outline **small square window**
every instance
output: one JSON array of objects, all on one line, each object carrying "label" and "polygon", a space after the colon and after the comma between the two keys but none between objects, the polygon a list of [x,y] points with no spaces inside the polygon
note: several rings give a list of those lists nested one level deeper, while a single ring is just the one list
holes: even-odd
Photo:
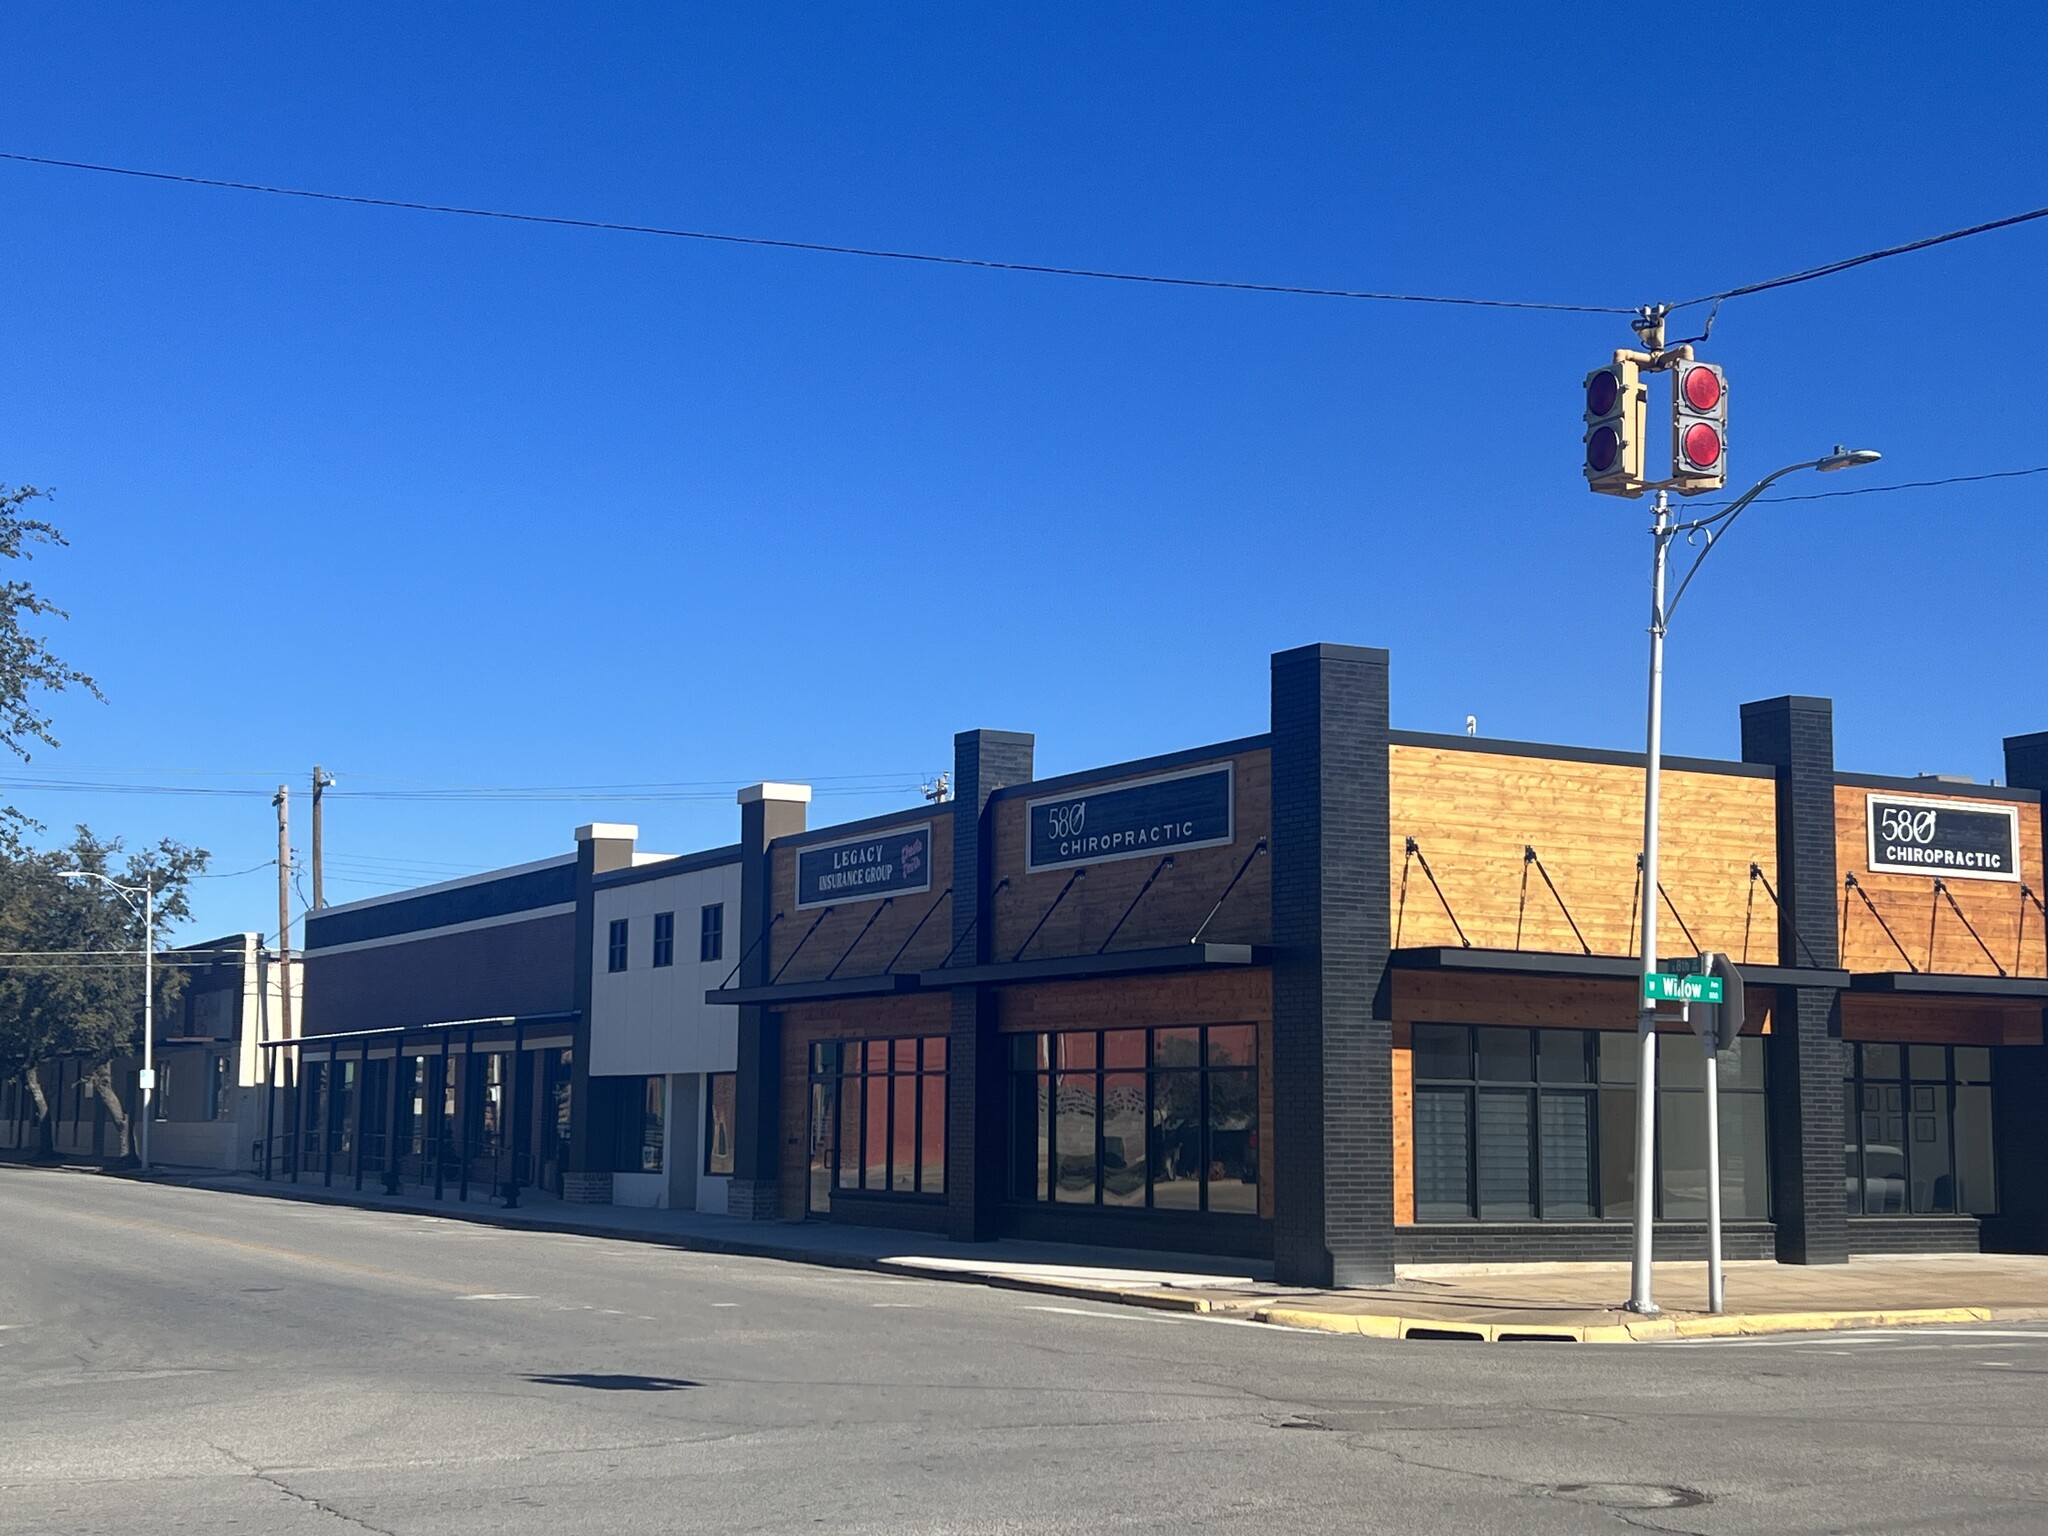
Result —
[{"label": "small square window", "polygon": [[705,905],[701,910],[700,931],[700,962],[712,962],[722,959],[723,903]]},{"label": "small square window", "polygon": [[617,919],[610,922],[608,933],[608,970],[612,972],[623,972],[628,968],[629,919]]},{"label": "small square window", "polygon": [[672,966],[674,958],[674,912],[663,912],[653,915],[653,941],[652,964],[655,968]]}]

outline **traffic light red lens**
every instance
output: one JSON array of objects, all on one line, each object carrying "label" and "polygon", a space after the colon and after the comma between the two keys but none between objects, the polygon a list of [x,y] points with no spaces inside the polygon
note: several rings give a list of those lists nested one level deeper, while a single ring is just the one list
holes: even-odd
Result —
[{"label": "traffic light red lens", "polygon": [[1722,396],[1722,383],[1720,377],[1710,368],[1696,367],[1688,370],[1683,381],[1684,396],[1691,408],[1698,411],[1711,411],[1719,404]]},{"label": "traffic light red lens", "polygon": [[1595,430],[1587,440],[1587,463],[1597,473],[1606,473],[1614,467],[1618,459],[1621,445],[1619,435],[1613,427],[1603,425]]},{"label": "traffic light red lens", "polygon": [[1683,437],[1684,452],[1690,464],[1703,469],[1713,469],[1719,464],[1722,454],[1722,444],[1719,434],[1710,424],[1694,423],[1685,430]]},{"label": "traffic light red lens", "polygon": [[1613,371],[1601,371],[1593,376],[1589,382],[1587,392],[1588,408],[1594,416],[1605,416],[1613,410],[1620,394],[1620,384]]}]

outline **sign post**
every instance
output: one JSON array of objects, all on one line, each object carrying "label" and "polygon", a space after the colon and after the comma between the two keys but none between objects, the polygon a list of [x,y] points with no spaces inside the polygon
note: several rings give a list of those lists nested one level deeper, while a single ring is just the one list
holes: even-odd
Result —
[{"label": "sign post", "polygon": [[1744,1015],[1742,978],[1727,955],[1708,951],[1699,958],[1700,975],[1672,976],[1671,981],[1694,984],[1699,1000],[1712,1006],[1694,1009],[1688,1005],[1685,1016],[1703,1043],[1707,1157],[1708,1249],[1708,1300],[1710,1313],[1722,1315],[1725,1303],[1722,1243],[1722,1204],[1718,1090],[1718,1053],[1733,1047],[1741,1031]]}]

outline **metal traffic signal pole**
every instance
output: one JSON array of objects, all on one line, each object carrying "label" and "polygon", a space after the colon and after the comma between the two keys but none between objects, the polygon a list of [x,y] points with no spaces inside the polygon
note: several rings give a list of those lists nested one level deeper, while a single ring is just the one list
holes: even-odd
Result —
[{"label": "metal traffic signal pole", "polygon": [[1650,977],[1657,967],[1657,931],[1663,684],[1668,548],[1674,530],[1667,491],[1657,491],[1655,508],[1645,795],[1638,1026],[1638,1107],[1634,1191],[1634,1221],[1630,1311],[1653,1316],[1660,1311],[1653,1298],[1652,1274],[1657,1066],[1656,1013],[1650,998]]}]

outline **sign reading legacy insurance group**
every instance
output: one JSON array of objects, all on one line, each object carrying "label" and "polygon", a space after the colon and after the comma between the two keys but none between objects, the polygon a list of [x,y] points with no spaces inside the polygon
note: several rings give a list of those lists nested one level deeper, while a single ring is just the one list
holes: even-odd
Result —
[{"label": "sign reading legacy insurance group", "polygon": [[800,909],[927,891],[931,880],[931,824],[927,822],[866,837],[803,848],[798,851],[796,905]]},{"label": "sign reading legacy insurance group", "polygon": [[2018,881],[2019,820],[2017,806],[1908,797],[1873,793],[1867,799],[1868,865],[1870,871]]},{"label": "sign reading legacy insurance group", "polygon": [[1027,803],[1027,872],[1229,844],[1234,840],[1233,770],[1228,763],[1032,800]]}]

